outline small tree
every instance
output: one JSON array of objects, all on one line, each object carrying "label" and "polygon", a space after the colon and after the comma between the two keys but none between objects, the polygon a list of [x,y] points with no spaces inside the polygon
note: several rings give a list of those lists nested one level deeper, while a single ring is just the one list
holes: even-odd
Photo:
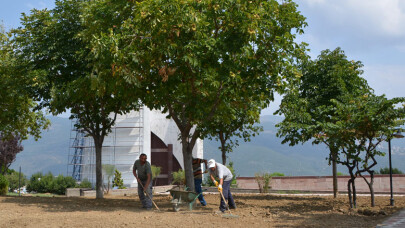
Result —
[{"label": "small tree", "polygon": [[0,133],[0,174],[4,175],[6,174],[9,167],[15,160],[16,159],[16,155],[23,150],[23,146],[21,145],[21,141],[19,136],[13,136],[6,138]]},{"label": "small tree", "polygon": [[268,193],[270,188],[271,188],[270,183],[271,183],[271,179],[272,177],[270,173],[265,173],[261,174],[259,173],[255,173],[255,179],[258,184],[259,189],[260,193]]},{"label": "small tree", "polygon": [[160,175],[161,171],[161,167],[158,167],[153,165],[151,166],[152,174],[152,180],[155,180],[155,185],[156,187],[157,177]]},{"label": "small tree", "polygon": [[28,181],[26,177],[22,172],[21,175],[21,181],[20,178],[20,173],[13,170],[12,171],[6,174],[5,176],[9,183],[10,192],[18,189],[20,183],[20,187],[22,187],[26,185]]},{"label": "small tree", "polygon": [[104,190],[105,191],[107,195],[108,194],[110,189],[111,178],[114,174],[115,166],[110,164],[106,164],[102,165],[104,172],[107,177],[107,180],[103,182],[107,182],[107,186],[106,187],[104,183]]},{"label": "small tree", "polygon": [[116,168],[115,170],[114,178],[113,181],[113,185],[111,186],[116,187],[118,187],[118,189],[126,189],[125,185],[124,187],[124,183],[123,181],[121,172],[119,172]]}]

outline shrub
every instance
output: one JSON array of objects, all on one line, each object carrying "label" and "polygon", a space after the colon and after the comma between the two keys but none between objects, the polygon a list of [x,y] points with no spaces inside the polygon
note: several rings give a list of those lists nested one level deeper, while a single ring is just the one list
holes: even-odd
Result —
[{"label": "shrub", "polygon": [[258,184],[260,193],[268,193],[270,188],[271,188],[270,186],[272,175],[269,173],[259,174],[261,173],[256,173],[255,176],[256,181]]},{"label": "shrub", "polygon": [[[381,168],[379,172],[377,171],[375,171],[375,174],[390,174],[390,172],[389,167],[384,167],[386,168]],[[403,172],[397,168],[392,168],[392,174],[403,174]]]},{"label": "shrub", "polygon": [[43,177],[42,173],[38,173],[40,172],[33,174],[30,179],[27,185],[26,191],[27,190],[29,192],[43,192],[45,191],[45,187],[43,183],[44,182],[41,182],[42,177]]},{"label": "shrub", "polygon": [[273,177],[278,177],[285,176],[283,173],[275,172],[270,175]]},{"label": "shrub", "polygon": [[76,183],[73,177],[69,176],[64,177],[63,175],[59,175],[54,179],[52,187],[53,187],[52,191],[49,192],[62,195],[66,194],[65,193],[67,188],[70,188],[75,187]]},{"label": "shrub", "polygon": [[10,191],[18,190],[19,185],[19,181],[20,181],[20,187],[22,187],[26,185],[28,181],[26,177],[22,172],[21,175],[21,180],[19,180],[20,177],[19,178],[20,173],[18,172],[13,172],[9,174],[6,174],[5,176],[7,180],[8,180],[9,184]]},{"label": "shrub", "polygon": [[8,188],[9,184],[7,180],[4,176],[0,174],[0,195],[6,195],[8,191]]},{"label": "shrub", "polygon": [[183,185],[185,184],[185,171],[181,169],[179,171],[175,172],[172,173],[173,179],[172,184]]},{"label": "shrub", "polygon": [[77,188],[92,188],[92,183],[86,178],[82,180],[81,183],[76,185]]},{"label": "shrub", "polygon": [[[119,172],[116,168],[113,181],[113,185],[112,185],[113,187],[117,186],[119,190],[120,189],[125,189],[123,181],[121,172]],[[152,171],[153,173],[153,170]]]},{"label": "shrub", "polygon": [[233,176],[232,180],[231,185],[235,185],[237,184],[236,179],[236,175],[235,170],[233,166],[233,162],[229,162],[229,166],[228,164],[227,167],[231,172]]}]

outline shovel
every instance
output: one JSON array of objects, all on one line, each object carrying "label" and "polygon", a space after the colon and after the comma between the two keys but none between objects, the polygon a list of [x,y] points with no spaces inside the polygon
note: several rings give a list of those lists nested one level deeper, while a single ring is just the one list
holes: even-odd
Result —
[{"label": "shovel", "polygon": [[234,215],[232,214],[230,209],[229,208],[228,203],[225,199],[224,195],[223,195],[222,191],[219,191],[223,200],[224,201],[228,211],[229,211],[229,214],[224,214],[221,216],[228,218],[236,218],[240,217],[238,215]]}]

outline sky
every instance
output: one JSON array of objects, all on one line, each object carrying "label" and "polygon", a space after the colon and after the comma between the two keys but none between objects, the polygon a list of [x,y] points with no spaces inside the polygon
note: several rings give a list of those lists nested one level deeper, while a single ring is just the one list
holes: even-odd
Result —
[{"label": "sky", "polygon": [[[349,60],[361,61],[364,65],[364,72],[363,76],[378,96],[384,94],[389,98],[405,96],[405,0],[400,0],[296,0],[300,11],[306,18],[308,25],[304,30],[305,34],[297,38],[298,41],[308,43],[311,57],[316,58],[322,50],[340,47],[344,50]],[[19,19],[22,12],[28,13],[30,9],[35,8],[41,9],[54,7],[54,0],[0,0],[1,4],[0,13],[0,20],[7,29],[19,27]],[[269,108],[263,110],[262,115],[270,115],[276,110],[281,100],[281,96],[277,95],[274,103],[271,103]]]}]

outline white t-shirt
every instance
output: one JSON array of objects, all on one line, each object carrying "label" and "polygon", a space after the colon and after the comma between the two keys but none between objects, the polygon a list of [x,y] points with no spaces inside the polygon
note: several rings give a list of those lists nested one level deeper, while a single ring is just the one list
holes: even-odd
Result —
[{"label": "white t-shirt", "polygon": [[214,172],[210,170],[210,174],[219,178],[223,178],[223,181],[231,181],[233,177],[233,176],[230,170],[225,166],[221,164],[216,162],[216,168]]}]

